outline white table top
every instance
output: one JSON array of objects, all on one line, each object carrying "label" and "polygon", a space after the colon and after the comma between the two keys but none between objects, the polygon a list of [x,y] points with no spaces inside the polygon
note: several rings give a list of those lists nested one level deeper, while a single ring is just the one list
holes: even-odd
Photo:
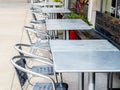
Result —
[{"label": "white table top", "polygon": [[41,8],[41,11],[44,13],[71,13],[71,11],[69,9],[65,8]]},{"label": "white table top", "polygon": [[108,41],[104,39],[95,40],[97,39],[93,40],[51,40],[50,43],[51,48],[52,52],[60,51],[58,52],[62,51],[60,52],[67,51],[75,51],[73,52],[78,51],[76,52],[83,51],[120,51]]},{"label": "white table top", "polygon": [[36,6],[62,6],[63,4],[59,2],[42,2],[40,3],[34,3],[31,5]]},{"label": "white table top", "polygon": [[120,51],[104,51],[106,52],[100,51],[82,51],[80,52],[57,52],[53,53],[53,58],[55,70],[57,72],[120,72]]},{"label": "white table top", "polygon": [[120,51],[110,43],[106,40],[74,40],[76,41],[68,40],[51,40],[50,43],[52,53],[53,57],[53,59],[56,73],[57,72],[113,72],[120,71]]},{"label": "white table top", "polygon": [[46,22],[46,26],[47,30],[89,30],[92,28],[90,26],[80,19],[47,19]]}]

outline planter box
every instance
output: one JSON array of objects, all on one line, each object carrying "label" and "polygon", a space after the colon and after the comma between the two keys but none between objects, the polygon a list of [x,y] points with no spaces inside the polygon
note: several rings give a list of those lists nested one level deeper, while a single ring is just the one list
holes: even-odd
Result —
[{"label": "planter box", "polygon": [[115,18],[107,14],[106,14],[100,12],[96,12],[96,16],[95,29],[99,32],[109,40],[113,42],[119,49],[120,47],[120,19]]}]

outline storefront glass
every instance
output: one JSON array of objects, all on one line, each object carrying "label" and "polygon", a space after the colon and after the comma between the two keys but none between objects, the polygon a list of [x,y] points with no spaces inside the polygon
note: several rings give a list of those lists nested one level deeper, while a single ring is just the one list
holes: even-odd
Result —
[{"label": "storefront glass", "polygon": [[114,17],[119,18],[120,18],[120,0],[103,0],[102,7],[102,12],[105,13],[106,13]]},{"label": "storefront glass", "polygon": [[73,10],[74,11],[75,11],[76,5],[76,1],[78,0],[69,0],[69,9]]}]

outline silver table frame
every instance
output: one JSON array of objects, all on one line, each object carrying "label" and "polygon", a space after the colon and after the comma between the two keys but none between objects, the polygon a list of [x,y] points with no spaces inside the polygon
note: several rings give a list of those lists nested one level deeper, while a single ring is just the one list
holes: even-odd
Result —
[{"label": "silver table frame", "polygon": [[[95,90],[95,73],[93,72],[120,72],[120,51],[110,43],[106,40],[77,40],[73,41],[67,40],[53,40],[49,42],[51,43],[50,44],[53,57],[54,65],[56,73],[57,72],[89,72],[89,82],[88,89],[91,90]],[[93,46],[97,45],[96,46],[96,47]],[[72,48],[74,48],[74,49],[70,49]],[[78,64],[81,63],[80,65]],[[71,48],[70,47],[71,45]],[[90,48],[92,49],[89,49]]]},{"label": "silver table frame", "polygon": [[69,30],[88,30],[93,29],[91,27],[82,20],[80,19],[47,19],[46,22],[46,29],[50,31],[53,30],[65,30],[66,32],[66,38],[68,41],[69,37]]},{"label": "silver table frame", "polygon": [[[41,8],[42,13],[46,13],[50,15],[50,19],[57,19],[57,13],[65,13],[63,14],[71,13],[71,11],[69,9],[65,8]],[[55,29],[55,36],[57,36],[57,31]]]},{"label": "silver table frame", "polygon": [[71,11],[69,9],[65,8],[41,8],[42,13],[71,13]]},{"label": "silver table frame", "polygon": [[52,7],[59,6],[63,6],[63,4],[59,2],[43,2],[39,3],[33,3],[30,5],[35,6],[41,7],[42,5],[42,7],[45,6],[43,7],[50,6],[54,6]]}]

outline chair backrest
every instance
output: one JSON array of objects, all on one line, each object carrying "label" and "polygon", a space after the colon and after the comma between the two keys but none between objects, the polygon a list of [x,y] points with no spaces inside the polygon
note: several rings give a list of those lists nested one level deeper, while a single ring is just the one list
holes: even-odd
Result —
[{"label": "chair backrest", "polygon": [[37,41],[39,39],[35,36],[37,36],[37,33],[32,29],[35,27],[25,27],[24,29],[26,30],[28,38],[31,44]]},{"label": "chair backrest", "polygon": [[31,0],[31,4],[34,3],[38,3],[46,1],[44,0]]},{"label": "chair backrest", "polygon": [[20,82],[21,87],[23,87],[25,83],[28,79],[27,73],[28,74],[30,74],[44,79],[48,80],[52,83],[53,89],[54,90],[55,90],[55,83],[53,79],[47,76],[43,75],[39,73],[33,72],[26,68],[25,67],[24,59],[27,58],[29,58],[29,56],[14,56],[11,60],[11,62],[15,68],[17,72],[18,77]]},{"label": "chair backrest", "polygon": [[37,19],[36,15],[33,13],[32,12],[33,20],[37,21]]},{"label": "chair backrest", "polygon": [[36,42],[37,41],[38,41],[42,40],[42,36],[47,37],[44,39],[49,40],[50,38],[50,37],[45,30],[40,29],[36,28],[33,26],[34,27],[24,26],[24,30],[26,30],[28,37],[28,38],[30,42],[30,44],[32,44]]},{"label": "chair backrest", "polygon": [[34,14],[37,19],[35,20],[45,20],[49,18],[49,14],[47,14],[43,13],[41,9],[38,9],[38,10],[34,8],[32,10],[32,14]]},{"label": "chair backrest", "polygon": [[[27,73],[22,71],[15,67],[16,72],[21,86],[22,89],[25,83],[28,79]],[[24,68],[25,68],[26,63],[24,58],[20,58],[16,63],[18,65]],[[18,58],[19,57],[14,57],[14,58]],[[22,56],[18,56],[20,57]]]},{"label": "chair backrest", "polygon": [[[27,44],[15,44],[15,48],[17,51],[22,53],[28,56],[35,57],[46,60],[50,61],[48,60],[52,60],[51,56],[51,52],[48,50],[43,48],[35,47],[31,45]],[[23,49],[18,48],[20,47]],[[46,54],[47,54],[47,55],[46,56]]]}]

